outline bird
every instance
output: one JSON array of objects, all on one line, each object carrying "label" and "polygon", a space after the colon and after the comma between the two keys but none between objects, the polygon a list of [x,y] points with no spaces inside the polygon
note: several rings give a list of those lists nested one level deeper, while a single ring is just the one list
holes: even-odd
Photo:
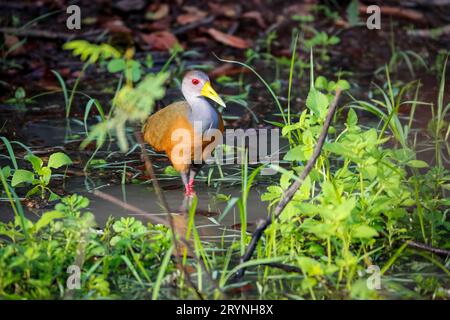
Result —
[{"label": "bird", "polygon": [[[185,197],[191,197],[195,195],[194,186],[194,178],[205,159],[203,152],[207,146],[214,148],[219,142],[214,134],[218,132],[222,134],[224,130],[224,124],[221,114],[213,107],[208,99],[225,108],[226,104],[212,87],[208,74],[198,70],[191,70],[184,75],[181,85],[181,91],[185,100],[175,102],[161,109],[148,117],[143,127],[144,141],[152,147],[156,152],[165,152],[175,169],[180,173],[185,189]],[[214,139],[204,139],[212,133]]]}]

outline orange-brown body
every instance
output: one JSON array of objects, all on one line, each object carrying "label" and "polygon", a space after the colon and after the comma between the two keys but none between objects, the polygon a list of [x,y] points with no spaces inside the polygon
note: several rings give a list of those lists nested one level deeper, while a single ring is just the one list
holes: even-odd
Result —
[{"label": "orange-brown body", "polygon": [[[165,152],[169,158],[174,168],[178,171],[183,173],[188,172],[196,154],[195,146],[199,146],[200,150],[200,154],[203,161],[203,152],[204,148],[212,143],[219,143],[213,139],[207,141],[203,140],[197,144],[194,143],[195,139],[200,139],[201,137],[195,133],[193,126],[189,119],[190,105],[185,101],[181,101],[173,103],[157,112],[149,117],[146,122],[143,129],[144,133],[144,140],[158,152]],[[219,112],[218,114],[219,122],[218,131],[223,132],[224,130],[223,120]],[[190,144],[185,146],[188,151],[180,155],[180,144],[187,142]],[[180,137],[177,133],[182,133],[184,132],[188,135],[188,139]]]}]

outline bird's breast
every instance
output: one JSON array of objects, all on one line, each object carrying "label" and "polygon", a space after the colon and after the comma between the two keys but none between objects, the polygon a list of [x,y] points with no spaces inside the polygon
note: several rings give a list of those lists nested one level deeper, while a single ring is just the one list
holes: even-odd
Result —
[{"label": "bird's breast", "polygon": [[194,130],[201,131],[201,133],[205,133],[208,129],[219,129],[219,118],[216,110],[208,103],[206,104],[202,104],[194,106],[191,106],[191,112],[189,118],[194,128]]}]

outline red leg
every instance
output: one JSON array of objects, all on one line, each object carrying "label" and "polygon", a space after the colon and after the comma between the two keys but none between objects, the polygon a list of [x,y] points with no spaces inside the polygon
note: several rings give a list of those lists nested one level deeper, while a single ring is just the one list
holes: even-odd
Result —
[{"label": "red leg", "polygon": [[191,196],[195,195],[194,186],[194,180],[192,177],[187,184],[185,186],[185,196],[191,197]]}]

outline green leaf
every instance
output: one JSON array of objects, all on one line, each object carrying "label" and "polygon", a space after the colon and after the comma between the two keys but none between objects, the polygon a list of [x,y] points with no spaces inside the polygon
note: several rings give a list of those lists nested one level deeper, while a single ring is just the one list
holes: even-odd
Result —
[{"label": "green leaf", "polygon": [[63,49],[68,50],[73,50],[73,56],[80,56],[81,60],[85,61],[87,60],[91,63],[95,63],[98,59],[100,57],[104,59],[114,58],[118,58],[121,56],[120,52],[113,47],[105,43],[99,45],[90,43],[84,40],[75,40],[67,42],[63,45]]},{"label": "green leaf", "polygon": [[378,232],[373,228],[369,226],[365,225],[359,225],[355,227],[354,227],[352,231],[352,236],[355,238],[360,238],[369,239],[378,236]]},{"label": "green leaf", "polygon": [[357,154],[355,154],[354,150],[353,150],[345,145],[345,144],[337,142],[332,142],[328,143],[325,143],[323,149],[330,152],[334,153],[353,160],[356,158]]},{"label": "green leaf", "polygon": [[180,175],[178,171],[177,172],[173,166],[167,166],[164,170],[164,174],[166,174],[172,176],[178,176]]},{"label": "green leaf", "polygon": [[328,41],[328,44],[333,45],[335,45],[339,43],[340,42],[340,38],[336,36],[331,36]]},{"label": "green leaf", "polygon": [[321,239],[325,239],[335,234],[335,231],[331,223],[323,223],[319,222],[314,219],[306,219],[302,225],[301,226],[302,229],[317,236],[317,237]]},{"label": "green leaf", "polygon": [[107,67],[108,72],[113,73],[115,73],[124,70],[126,66],[126,63],[124,59],[118,58],[120,59],[113,59],[108,62]]},{"label": "green leaf", "polygon": [[359,20],[359,4],[357,0],[352,0],[348,6],[347,7],[346,11],[347,15],[347,19],[350,25],[353,26],[357,24]]},{"label": "green leaf", "polygon": [[61,198],[59,195],[53,192],[50,192],[49,200],[50,202],[58,200]]},{"label": "green leaf", "polygon": [[420,160],[411,160],[406,163],[406,164],[411,167],[416,168],[425,168],[430,166],[424,161]]},{"label": "green leaf", "polygon": [[357,125],[358,121],[358,118],[356,113],[353,108],[349,109],[347,116],[347,119],[346,123],[348,127],[352,127]]},{"label": "green leaf", "polygon": [[11,173],[11,168],[8,166],[4,166],[6,167],[1,168],[3,175],[5,178],[5,179],[9,178],[9,177]]},{"label": "green leaf", "polygon": [[151,54],[147,54],[146,57],[145,61],[146,67],[150,69],[153,68],[154,64],[153,58]]},{"label": "green leaf", "polygon": [[40,187],[41,186],[37,185],[34,187],[26,193],[25,197],[28,198],[39,192],[40,188]]},{"label": "green leaf", "polygon": [[287,136],[288,133],[292,131],[297,130],[303,127],[301,122],[298,122],[290,125],[287,125],[282,128],[282,136]]},{"label": "green leaf", "polygon": [[303,272],[310,276],[315,276],[322,275],[324,272],[322,268],[321,269],[321,264],[317,261],[311,258],[302,256],[304,257],[300,257],[296,259],[299,265]]},{"label": "green leaf", "polygon": [[20,183],[24,183],[26,182],[30,183],[33,181],[34,177],[34,173],[30,171],[22,169],[16,169],[12,178],[11,185],[14,187],[20,184]]},{"label": "green leaf", "polygon": [[15,99],[20,100],[21,100],[25,99],[26,95],[26,93],[23,87],[18,87],[15,92]]},{"label": "green leaf", "polygon": [[65,215],[61,212],[57,211],[51,211],[44,213],[40,219],[36,222],[34,226],[35,230],[33,231],[37,232],[44,227],[51,223],[53,220],[63,218],[64,216]]},{"label": "green leaf", "polygon": [[50,168],[48,167],[43,167],[39,172],[39,174],[43,180],[43,181],[45,185],[48,185],[50,181],[52,172]]},{"label": "green leaf", "polygon": [[[330,81],[327,86],[326,90],[329,92],[335,91],[336,89],[337,84],[336,83],[335,81]],[[331,97],[330,100],[332,100]]]},{"label": "green leaf", "polygon": [[290,161],[302,161],[306,159],[307,159],[304,150],[305,146],[301,145],[299,145],[289,150],[284,157],[283,160]]},{"label": "green leaf", "polygon": [[350,88],[350,85],[348,81],[344,80],[339,80],[336,85],[336,87],[339,87],[342,91],[347,90],[351,89]]},{"label": "green leaf", "polygon": [[50,155],[48,163],[48,167],[53,168],[60,168],[61,166],[68,165],[72,164],[72,160],[65,154],[62,152],[58,152],[51,155]]},{"label": "green leaf", "polygon": [[[342,202],[333,209],[328,216],[328,218],[330,218],[334,221],[342,221],[346,219],[350,216],[351,212],[355,206],[356,202],[355,198],[350,198],[348,199],[342,200]],[[323,215],[326,216],[326,210]]]},{"label": "green leaf", "polygon": [[306,102],[306,106],[318,117],[322,119],[326,115],[326,111],[328,107],[328,100],[326,96],[322,93],[314,88],[312,88],[309,93]]},{"label": "green leaf", "polygon": [[328,82],[326,78],[323,76],[318,76],[315,81],[314,87],[317,89],[320,89],[325,90],[327,87]]},{"label": "green leaf", "polygon": [[135,60],[131,61],[131,77],[133,82],[136,82],[140,80],[141,76],[141,64],[137,61],[133,61]]},{"label": "green leaf", "polygon": [[32,165],[33,169],[37,172],[42,168],[43,163],[42,159],[32,154],[29,154],[25,156],[25,160],[29,161]]},{"label": "green leaf", "polygon": [[283,190],[281,187],[277,186],[268,186],[267,188],[267,192],[263,193],[261,196],[261,201],[271,201],[279,198],[281,195],[283,191]]}]

